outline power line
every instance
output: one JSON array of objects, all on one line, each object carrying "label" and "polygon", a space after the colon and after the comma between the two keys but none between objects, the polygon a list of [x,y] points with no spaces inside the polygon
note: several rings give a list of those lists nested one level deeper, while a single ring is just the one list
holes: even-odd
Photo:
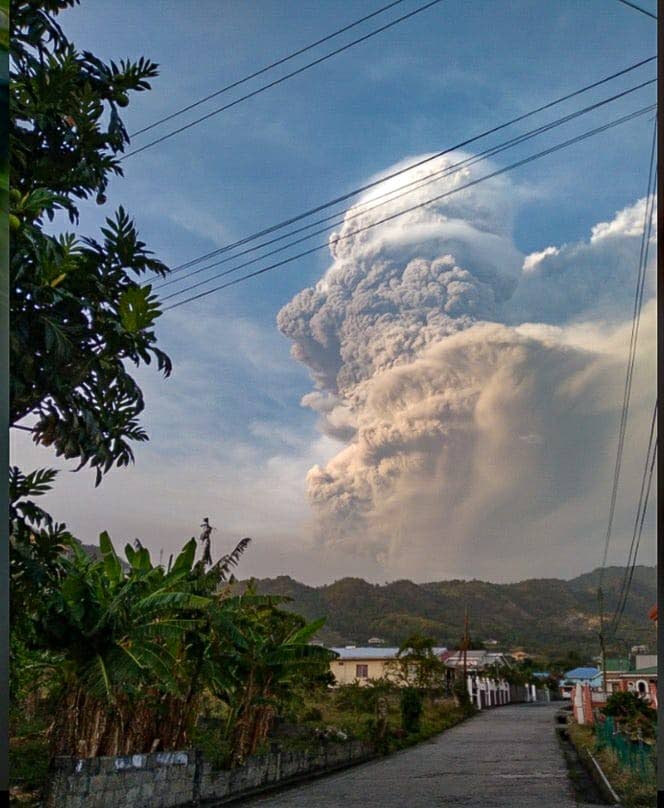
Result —
[{"label": "power line", "polygon": [[360,37],[273,81],[186,124],[124,155],[121,161],[144,151],[187,130],[208,119],[278,85],[331,58],[373,37],[442,2],[442,0],[432,0],[428,3]]},{"label": "power line", "polygon": [[655,118],[649,166],[644,220],[637,272],[634,306],[624,390],[612,487],[602,563],[600,570],[597,592],[600,626],[598,637],[602,658],[603,684],[605,689],[606,660],[604,628],[605,624],[603,583],[615,512],[625,438],[637,344],[648,251],[652,222],[651,191],[654,190],[652,184],[657,134],[657,123]]},{"label": "power line", "polygon": [[242,245],[294,223],[334,205],[344,201],[406,172],[425,164],[450,152],[461,148],[528,118],[536,114],[613,80],[655,60],[658,57],[654,56],[642,60],[603,78],[516,117],[506,122],[484,131],[428,157],[411,164],[403,168],[303,212],[234,242],[206,253],[172,268],[171,274],[188,268],[196,264]]},{"label": "power line", "polygon": [[[449,191],[412,206],[352,232],[338,237],[334,243],[356,235],[412,211],[426,206],[441,199],[522,166],[588,138],[653,111],[657,105],[653,104],[635,111],[611,122],[587,131],[568,140],[495,171]],[[280,267],[293,261],[328,247],[328,241],[283,260],[246,274],[213,288],[165,307],[164,311],[172,309],[193,301]]]},{"label": "power line", "polygon": [[652,418],[640,490],[632,537],[629,550],[627,564],[622,578],[621,586],[610,627],[610,632],[615,635],[626,606],[637,559],[643,527],[657,451],[658,440],[655,434],[655,427],[657,416],[658,403],[656,400]]},{"label": "power line", "polygon": [[658,449],[658,440],[656,440],[654,446],[650,467],[648,471],[648,477],[642,509],[641,510],[638,531],[634,553],[634,561],[630,568],[624,596],[619,611],[616,616],[615,620],[614,631],[616,631],[622,618],[628,599],[635,568],[647,510]]},{"label": "power line", "polygon": [[[170,299],[182,293],[201,286],[217,278],[224,276],[298,244],[383,206],[454,173],[461,168],[473,165],[488,158],[612,102],[655,82],[651,80],[600,101],[522,134],[514,137],[505,142],[439,170],[423,178],[418,178],[397,189],[384,193],[365,203],[353,213],[347,211],[338,218],[340,211],[299,228],[199,268],[185,275],[167,280],[156,285],[154,289],[162,289],[176,283],[188,280],[201,273],[292,236],[325,222],[333,221],[325,226],[287,244],[256,257],[200,282],[162,298],[162,301]],[[385,197],[391,197],[385,201],[374,204]]]},{"label": "power line", "polygon": [[634,3],[630,2],[630,0],[617,0],[622,4],[638,11],[645,15],[650,17],[655,20],[659,18],[654,14],[639,6]]},{"label": "power line", "polygon": [[652,141],[648,176],[647,193],[637,273],[633,313],[622,406],[619,426],[618,443],[615,461],[609,512],[599,584],[601,590],[610,543],[620,477],[632,383],[645,281],[645,267],[652,221],[651,198],[657,136],[657,124],[655,120]]},{"label": "power line", "polygon": [[135,137],[148,131],[180,115],[265,73],[328,41],[403,2],[405,0],[394,0],[388,4],[365,16],[360,18],[324,37],[283,57],[252,73],[223,87],[216,91],[130,134],[130,137]]},{"label": "power line", "polygon": [[369,183],[363,185],[335,198],[234,242],[206,253],[172,268],[171,274],[188,268],[200,262],[216,256],[294,223],[341,202],[345,201],[406,172],[414,169],[446,154],[466,146],[539,113],[613,80],[655,60],[657,56],[653,56],[640,61],[577,90],[562,96],[503,123],[482,132],[456,144]]}]

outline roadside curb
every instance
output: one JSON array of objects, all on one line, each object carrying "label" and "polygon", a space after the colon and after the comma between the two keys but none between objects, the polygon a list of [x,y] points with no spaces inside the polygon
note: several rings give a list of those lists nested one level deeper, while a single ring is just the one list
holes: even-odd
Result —
[{"label": "roadside curb", "polygon": [[620,799],[610,783],[599,763],[590,750],[586,750],[589,760],[591,761],[602,784],[600,787],[602,791],[605,791],[612,800],[614,805],[620,805]]},{"label": "roadside curb", "polygon": [[563,725],[560,729],[566,730],[567,739],[574,749],[581,763],[595,783],[599,791],[608,804],[621,808],[620,798],[611,784],[598,761],[589,749],[577,745],[572,735],[567,732],[567,725]]}]

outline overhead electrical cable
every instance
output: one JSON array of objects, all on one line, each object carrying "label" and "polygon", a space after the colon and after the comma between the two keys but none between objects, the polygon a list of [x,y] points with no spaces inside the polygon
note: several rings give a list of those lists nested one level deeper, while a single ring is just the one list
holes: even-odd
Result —
[{"label": "overhead electrical cable", "polygon": [[312,215],[358,195],[391,179],[416,168],[451,152],[462,148],[539,113],[629,73],[655,60],[656,56],[644,59],[570,93],[566,94],[518,116],[444,149],[436,153],[352,190],[335,198],[229,244],[206,253],[172,268],[171,275],[215,256],[234,249],[256,239],[295,223]]},{"label": "overhead electrical cable", "polygon": [[[655,435],[655,425],[658,407],[656,402],[652,419],[643,477],[632,538],[630,545],[626,567],[621,584],[621,588],[611,624],[611,631],[615,634],[628,598],[635,565],[641,538],[643,521],[645,517],[644,511],[647,506],[647,491],[644,499],[644,492],[645,476],[649,465],[650,451],[656,452],[657,439]],[[644,293],[646,274],[651,236],[657,185],[657,167],[655,167],[651,185],[649,185],[644,226],[647,221],[647,228],[645,232],[645,246],[640,267],[642,271],[638,280],[637,294],[639,299],[639,306],[642,305]],[[650,463],[654,468],[654,457]],[[655,442],[655,449],[653,450],[653,438]],[[636,330],[638,336],[638,323]]]},{"label": "overhead electrical cable", "polygon": [[[506,167],[497,170],[451,190],[405,209],[349,233],[337,237],[330,243],[336,243],[395,219],[417,209],[421,208],[473,186],[563,149],[646,114],[656,109],[657,104],[651,104],[608,123],[590,130],[518,161]],[[331,246],[327,241],[305,251],[239,277],[213,288],[167,306],[162,310],[167,311],[247,280],[278,268],[313,253]]]},{"label": "overhead electrical cable", "polygon": [[[654,201],[653,183],[657,137],[657,124],[655,120],[651,147],[646,200],[637,272],[631,330],[620,420],[619,424],[617,448],[613,476],[609,509],[602,561],[599,578],[599,590],[602,587],[612,533],[623,455],[637,345],[645,280],[649,238],[652,226],[652,217]],[[597,595],[601,600],[601,591]]]},{"label": "overhead electrical cable", "polygon": [[655,427],[657,419],[658,402],[656,401],[652,417],[638,502],[627,562],[623,576],[620,590],[609,630],[614,636],[618,628],[627,603],[639,549],[647,505],[657,449],[658,440],[655,433]]},{"label": "overhead electrical cable", "polygon": [[654,14],[639,6],[634,3],[630,2],[630,0],[617,0],[621,3],[626,6],[630,7],[655,20],[659,18]]},{"label": "overhead electrical cable", "polygon": [[[191,286],[187,287],[187,291],[201,286],[217,278],[224,276],[305,241],[331,229],[393,202],[443,178],[475,164],[542,134],[625,96],[655,81],[651,80],[588,106],[582,109],[510,139],[424,177],[420,177],[401,187],[382,194],[357,207],[344,212],[337,211],[333,214],[282,235],[263,242],[177,277],[168,279],[155,285],[157,290],[189,280],[195,276],[247,254],[290,237],[322,223],[333,221],[322,228],[313,231],[302,237]],[[160,299],[164,301],[181,294],[176,292]],[[381,202],[385,197],[390,197]]]},{"label": "overhead electrical cable", "polygon": [[618,440],[607,524],[602,561],[598,578],[597,595],[600,625],[598,635],[602,660],[603,678],[606,671],[605,622],[605,604],[603,586],[615,513],[629,409],[639,327],[647,263],[648,250],[652,225],[654,195],[653,174],[656,179],[655,155],[657,136],[657,122],[655,117],[649,165],[644,218],[637,271],[637,275],[632,323],[621,414],[618,432]]},{"label": "overhead electrical cable", "polygon": [[640,515],[637,539],[633,560],[630,566],[626,590],[621,607],[616,617],[614,631],[617,631],[624,613],[633,579],[639,547],[644,527],[644,523],[648,505],[658,450],[658,440],[656,440],[654,445],[643,504]]},{"label": "overhead electrical cable", "polygon": [[305,65],[242,96],[144,145],[127,153],[122,157],[121,161],[140,153],[181,133],[193,127],[206,120],[280,84],[329,59],[385,31],[442,2],[442,0],[429,0],[431,1],[398,18],[310,62]]},{"label": "overhead electrical cable", "polygon": [[324,37],[283,57],[248,75],[231,83],[212,93],[158,120],[130,134],[132,138],[144,133],[187,112],[208,101],[237,87],[257,77],[338,36],[405,1],[403,0],[395,0],[369,14],[360,18]]}]

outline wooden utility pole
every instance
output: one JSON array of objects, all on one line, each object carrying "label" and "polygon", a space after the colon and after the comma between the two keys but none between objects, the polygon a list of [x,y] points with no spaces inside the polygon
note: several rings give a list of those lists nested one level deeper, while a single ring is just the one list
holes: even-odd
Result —
[{"label": "wooden utility pole", "polygon": [[602,690],[606,698],[607,691],[606,686],[606,657],[604,637],[604,607],[603,592],[601,586],[598,589],[598,596],[600,611],[600,626],[599,637],[601,657],[601,674]]},{"label": "wooden utility pole", "polygon": [[463,668],[464,682],[468,681],[467,680],[467,653],[469,641],[468,622],[469,622],[468,613],[468,609],[466,605],[465,610],[464,626],[463,649]]}]

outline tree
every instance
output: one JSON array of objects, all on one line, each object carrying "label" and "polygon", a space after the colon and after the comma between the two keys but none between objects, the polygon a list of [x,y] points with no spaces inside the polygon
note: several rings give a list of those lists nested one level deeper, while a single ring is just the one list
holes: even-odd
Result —
[{"label": "tree", "polygon": [[634,739],[639,738],[650,740],[654,739],[656,733],[657,711],[635,692],[625,691],[620,691],[610,695],[602,712],[607,716],[614,717],[621,730]]},{"label": "tree", "polygon": [[389,675],[395,677],[404,683],[422,689],[429,690],[442,687],[445,668],[444,664],[434,652],[434,644],[432,639],[419,634],[413,634],[404,641],[398,651],[395,659],[389,666]]},{"label": "tree", "polygon": [[12,366],[10,409],[12,426],[30,416],[34,422],[30,428],[35,442],[53,447],[57,454],[95,468],[97,485],[114,464],[126,465],[134,459],[131,443],[148,440],[138,418],[144,407],[143,395],[126,365],[155,362],[166,376],[172,371],[169,358],[157,347],[154,326],[160,310],[150,285],[143,282],[143,276],[164,276],[168,270],[145,246],[128,214],[120,206],[101,230],[101,238],[79,237],[70,232],[53,235],[46,228],[59,211],[74,225],[79,219],[78,201],[92,199],[103,205],[110,177],[123,174],[119,158],[130,140],[117,110],[128,105],[129,93],[148,90],[158,66],[146,59],[106,64],[89,52],[79,52],[64,34],[56,19],[62,11],[77,4],[79,0],[11,0],[11,113],[9,129],[11,161],[10,222],[12,241],[10,268],[12,329],[10,351]]},{"label": "tree", "polygon": [[212,627],[215,631],[207,681],[212,692],[229,706],[228,731],[230,736],[233,764],[239,764],[249,755],[257,751],[266,738],[273,720],[279,709],[287,704],[304,684],[312,685],[328,667],[335,654],[322,646],[310,644],[310,640],[325,622],[324,618],[308,623],[298,615],[276,608],[288,598],[258,595],[250,588],[244,594],[222,601],[222,608],[211,612]]}]

